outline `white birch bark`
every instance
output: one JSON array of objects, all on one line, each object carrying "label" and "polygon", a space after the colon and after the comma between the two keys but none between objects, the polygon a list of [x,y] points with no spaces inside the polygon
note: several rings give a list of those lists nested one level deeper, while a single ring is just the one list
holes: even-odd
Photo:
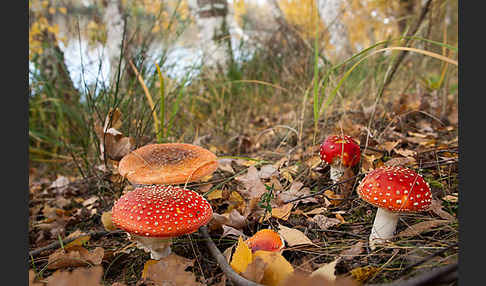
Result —
[{"label": "white birch bark", "polygon": [[223,37],[226,32],[224,30],[224,25],[228,25],[230,19],[227,19],[228,13],[228,5],[226,0],[188,0],[188,5],[194,18],[199,31],[199,39],[201,46],[203,59],[203,64],[207,67],[211,68],[215,67],[219,67],[225,70],[230,59],[230,53],[228,50],[228,46]]},{"label": "white birch bark", "polygon": [[330,38],[330,43],[334,48],[333,50],[325,49],[325,53],[332,59],[337,60],[343,59],[353,53],[351,47],[349,40],[347,29],[343,22],[341,21],[342,9],[344,0],[316,0],[320,17],[323,22],[327,28]]},{"label": "white birch bark", "polygon": [[[122,16],[120,9],[121,4],[119,0],[108,0],[107,5],[104,9],[103,20],[106,26],[107,35],[105,47],[105,51],[110,64],[110,76],[111,80],[115,80],[118,72],[118,67],[120,58],[120,54],[123,35],[124,22]],[[122,61],[120,71],[124,70],[124,62],[122,58]]]}]

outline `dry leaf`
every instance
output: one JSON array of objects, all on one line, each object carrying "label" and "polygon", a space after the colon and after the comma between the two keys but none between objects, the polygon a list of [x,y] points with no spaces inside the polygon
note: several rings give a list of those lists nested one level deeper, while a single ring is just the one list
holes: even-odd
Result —
[{"label": "dry leaf", "polygon": [[443,200],[447,202],[453,203],[457,203],[458,202],[458,198],[457,194],[453,195],[447,195],[442,198],[442,200]]},{"label": "dry leaf", "polygon": [[68,251],[69,250],[76,246],[81,246],[86,243],[86,242],[90,240],[91,236],[89,235],[83,235],[85,236],[81,236],[74,240],[64,246],[64,250]]},{"label": "dry leaf", "polygon": [[228,172],[232,174],[236,173],[235,172],[231,165],[231,161],[232,162],[235,160],[233,159],[228,158],[218,159],[218,168],[224,171]]},{"label": "dry leaf", "polygon": [[256,198],[260,198],[262,194],[266,193],[266,189],[264,185],[261,181],[259,176],[259,172],[257,170],[255,166],[250,166],[247,171],[247,174],[236,178],[235,180],[239,181],[243,184],[244,188],[238,191],[246,198],[249,199]]},{"label": "dry leaf", "polygon": [[303,245],[315,245],[305,234],[300,231],[296,229],[294,229],[281,225],[279,225],[279,230],[278,232],[286,242],[288,246]]},{"label": "dry leaf", "polygon": [[282,285],[283,286],[294,286],[298,285],[299,286],[360,286],[357,282],[352,279],[348,277],[337,277],[335,281],[331,281],[325,277],[318,275],[312,277],[308,274],[300,271],[294,271],[293,274],[289,275]]},{"label": "dry leaf", "polygon": [[236,229],[230,226],[224,225],[222,225],[223,231],[222,236],[221,234],[220,238],[223,238],[227,236],[232,235],[238,237],[242,236],[242,237],[246,238],[246,234],[245,236],[242,231]]},{"label": "dry leaf", "polygon": [[440,217],[447,220],[452,221],[456,221],[456,217],[452,215],[444,210],[443,209],[442,202],[438,200],[434,199],[433,199],[429,208],[429,210],[433,212]]},{"label": "dry leaf", "polygon": [[405,157],[415,157],[417,153],[416,151],[403,149],[394,149],[394,150],[396,153],[401,155]]},{"label": "dry leaf", "polygon": [[245,271],[247,267],[249,263],[250,264],[252,260],[252,252],[248,245],[244,242],[243,237],[240,236],[238,240],[237,246],[234,253],[233,254],[230,266],[238,273],[246,272]]},{"label": "dry leaf", "polygon": [[415,224],[410,226],[406,229],[397,234],[397,237],[408,237],[420,235],[423,232],[429,231],[433,228],[449,222],[448,220],[428,220],[430,221],[426,221]]},{"label": "dry leaf", "polygon": [[102,286],[102,279],[103,269],[100,265],[95,267],[87,268],[77,268],[72,271],[62,270],[58,270],[51,275],[47,279],[47,286],[84,286],[88,285],[93,286]]},{"label": "dry leaf", "polygon": [[266,264],[262,257],[255,257],[252,261],[247,267],[245,271],[241,274],[241,276],[251,281],[258,283],[260,283],[263,277],[267,263]]},{"label": "dry leaf", "polygon": [[[301,188],[303,187],[303,183],[299,181],[294,181],[291,185],[289,189],[285,191],[281,191],[277,193],[277,197],[279,201],[283,202],[295,199],[300,197],[305,196],[310,194],[310,189],[307,187]],[[318,203],[317,199],[313,197],[310,197],[305,199],[299,200],[299,202],[306,203]]]},{"label": "dry leaf", "polygon": [[105,230],[110,231],[117,229],[117,228],[112,221],[112,212],[111,211],[103,212],[103,213],[101,217],[101,221]]},{"label": "dry leaf", "polygon": [[341,224],[341,222],[339,219],[335,218],[330,218],[323,215],[317,215],[313,217],[312,220],[314,222],[318,225],[320,229],[325,230],[326,230],[333,226]]},{"label": "dry leaf", "polygon": [[207,195],[207,200],[209,200],[222,199],[223,197],[223,191],[220,189],[218,189],[213,191]]},{"label": "dry leaf", "polygon": [[318,207],[314,209],[313,209],[310,211],[304,213],[304,215],[307,215],[322,214],[322,213],[327,211],[328,210],[324,207]]},{"label": "dry leaf", "polygon": [[261,167],[259,172],[258,175],[260,179],[265,179],[269,178],[274,175],[277,174],[277,168],[276,168],[272,165],[265,165]]},{"label": "dry leaf", "polygon": [[84,266],[88,264],[98,265],[101,264],[104,253],[104,249],[100,247],[96,247],[94,250],[90,251],[82,247],[78,246],[72,246],[69,251],[66,252],[62,249],[57,250],[49,256],[47,269],[55,269],[68,267],[73,266]]},{"label": "dry leaf", "polygon": [[393,158],[389,160],[384,163],[385,166],[403,166],[412,165],[416,162],[415,158],[411,157],[396,157],[398,158]]},{"label": "dry leaf", "polygon": [[333,206],[336,206],[342,203],[344,198],[344,195],[339,194],[335,194],[332,190],[326,190],[324,193],[324,194]]},{"label": "dry leaf", "polygon": [[154,282],[158,285],[189,286],[201,286],[204,285],[196,281],[196,277],[193,272],[185,271],[188,266],[193,266],[194,260],[185,258],[172,253],[172,254],[155,262],[149,260],[144,267],[142,278]]},{"label": "dry leaf", "polygon": [[271,286],[279,286],[289,275],[293,273],[293,266],[278,252],[262,251],[264,250],[258,250],[253,253],[254,259],[261,258],[266,264],[263,276],[260,282],[261,284]]},{"label": "dry leaf", "polygon": [[379,145],[383,148],[383,149],[390,153],[401,141],[402,140],[397,140],[399,141],[391,141],[385,142]]},{"label": "dry leaf", "polygon": [[363,267],[359,267],[354,269],[350,271],[351,276],[357,281],[362,283],[364,282],[376,274],[382,268],[371,266],[365,266]]},{"label": "dry leaf", "polygon": [[29,286],[43,286],[46,284],[40,283],[35,282],[35,277],[36,275],[34,271],[33,270],[29,270],[28,274],[29,276]]},{"label": "dry leaf", "polygon": [[321,276],[333,282],[336,278],[335,271],[336,264],[341,260],[340,256],[333,261],[329,263],[323,265],[316,270],[311,273],[311,277],[317,276]]},{"label": "dry leaf", "polygon": [[271,213],[272,217],[273,217],[284,220],[285,221],[288,219],[291,213],[292,207],[293,209],[293,205],[291,202],[280,207],[274,208],[272,208],[272,212]]},{"label": "dry leaf", "polygon": [[359,241],[348,249],[345,250],[340,253],[339,256],[346,260],[351,260],[356,256],[362,253],[364,250],[363,246],[364,244],[363,242]]}]

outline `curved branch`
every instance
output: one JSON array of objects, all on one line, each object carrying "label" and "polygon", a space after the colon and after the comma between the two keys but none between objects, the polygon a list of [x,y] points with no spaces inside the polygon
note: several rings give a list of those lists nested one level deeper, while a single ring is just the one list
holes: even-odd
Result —
[{"label": "curved branch", "polygon": [[205,239],[208,248],[211,254],[216,260],[218,264],[227,277],[237,286],[264,286],[262,285],[246,279],[235,272],[227,262],[225,258],[215,244],[209,235],[207,226],[202,226],[199,231]]}]

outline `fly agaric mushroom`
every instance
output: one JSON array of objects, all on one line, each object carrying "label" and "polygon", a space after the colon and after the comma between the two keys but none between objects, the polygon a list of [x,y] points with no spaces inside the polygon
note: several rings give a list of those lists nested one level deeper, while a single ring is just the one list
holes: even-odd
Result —
[{"label": "fly agaric mushroom", "polygon": [[245,241],[249,248],[254,252],[258,250],[273,251],[281,251],[284,247],[284,242],[280,235],[276,232],[270,229],[262,229],[254,234],[254,235]]},{"label": "fly agaric mushroom", "polygon": [[349,136],[345,135],[341,136],[337,135],[333,135],[326,138],[324,142],[320,145],[320,155],[321,159],[330,165],[330,177],[333,183],[337,183],[342,176],[344,172],[346,167],[352,167],[359,163],[360,159],[360,148],[358,144]]},{"label": "fly agaric mushroom", "polygon": [[137,149],[129,153],[120,160],[118,169],[121,176],[126,177],[132,184],[163,184],[167,185],[176,184],[181,184],[198,180],[213,173],[218,168],[217,156],[208,150],[196,145],[181,143],[167,143],[165,144],[150,144]]},{"label": "fly agaric mushroom", "polygon": [[153,185],[149,186],[138,187],[122,196],[114,205],[112,209],[112,219],[115,225],[124,230],[129,234],[130,238],[136,241],[139,247],[151,253],[151,258],[158,260],[169,255],[172,238],[185,234],[193,233],[201,226],[207,224],[212,217],[212,208],[206,199],[194,191],[177,187],[169,186]]},{"label": "fly agaric mushroom", "polygon": [[375,169],[366,175],[357,188],[358,195],[365,201],[373,205],[378,207],[369,239],[371,249],[374,249],[376,245],[391,239],[395,232],[400,213],[424,211],[429,207],[432,201],[432,194],[428,183],[418,174],[414,171],[409,169],[397,166],[386,166]]}]

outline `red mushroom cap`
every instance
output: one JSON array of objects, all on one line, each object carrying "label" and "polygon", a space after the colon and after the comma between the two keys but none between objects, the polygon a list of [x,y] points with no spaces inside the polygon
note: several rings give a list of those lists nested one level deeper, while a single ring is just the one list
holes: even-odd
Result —
[{"label": "red mushroom cap", "polygon": [[254,235],[245,241],[248,246],[253,252],[258,250],[273,251],[280,251],[284,247],[284,243],[282,239],[278,233],[270,229],[262,229],[254,234]]},{"label": "red mushroom cap", "polygon": [[137,188],[123,195],[114,205],[112,209],[112,219],[116,226],[130,233],[141,236],[152,237],[174,237],[194,232],[201,226],[207,224],[212,217],[212,208],[205,198],[193,191],[177,187],[169,186],[152,185]]},{"label": "red mushroom cap", "polygon": [[394,212],[418,212],[423,211],[430,206],[432,199],[432,194],[428,183],[418,174],[414,171],[409,169],[397,166],[384,166],[376,169],[370,172],[360,183],[357,189],[357,193],[361,198],[369,203],[381,208]]},{"label": "red mushroom cap", "polygon": [[351,167],[359,163],[360,159],[360,148],[354,139],[346,135],[343,136],[337,135],[327,137],[325,141],[321,145],[320,149],[320,153],[321,159],[329,164],[335,163],[338,158],[342,158],[341,159],[342,166]]}]

